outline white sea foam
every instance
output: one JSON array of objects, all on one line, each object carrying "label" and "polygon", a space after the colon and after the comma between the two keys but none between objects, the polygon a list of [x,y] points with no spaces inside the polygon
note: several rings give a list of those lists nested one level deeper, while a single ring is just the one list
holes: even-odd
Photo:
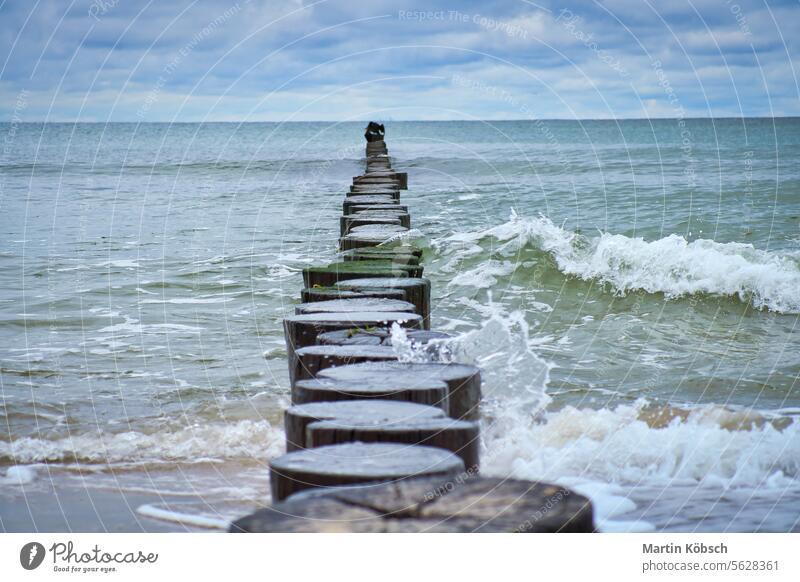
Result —
[{"label": "white sea foam", "polygon": [[[538,340],[531,338],[521,313],[505,313],[501,306],[490,303],[487,307],[489,316],[481,327],[456,338],[437,341],[442,359],[481,365],[485,400],[482,406],[482,474],[556,482],[592,498],[597,522],[603,531],[646,531],[654,528],[650,523],[620,517],[636,508],[629,495],[639,485],[668,488],[679,486],[712,488],[721,492],[732,489],[800,490],[800,423],[782,414],[705,405],[686,409],[660,408],[644,400],[610,409],[573,408],[548,410],[547,386],[550,366],[533,352]],[[426,361],[432,352],[410,345],[403,329],[393,329],[393,346],[401,360]]]},{"label": "white sea foam", "polygon": [[229,520],[216,517],[198,514],[184,513],[162,508],[154,505],[146,504],[136,508],[137,513],[144,516],[174,523],[191,526],[209,529],[214,529],[227,530],[230,524]]},{"label": "white sea foam", "polygon": [[519,265],[512,257],[525,247],[532,246],[550,254],[562,273],[586,280],[597,280],[610,285],[620,294],[635,290],[664,294],[670,298],[700,293],[736,297],[757,307],[785,313],[800,313],[800,264],[795,256],[755,249],[751,244],[721,243],[706,239],[687,241],[684,237],[673,234],[655,241],[604,233],[596,237],[584,237],[558,227],[546,217],[520,218],[513,211],[509,221],[489,229],[467,233],[460,233],[434,243],[437,248],[455,247],[454,256],[445,269],[456,272],[462,259],[476,255],[476,242],[491,238],[501,244],[492,250],[498,256],[511,258],[501,260],[493,259],[473,269],[460,271],[451,284],[488,288],[497,283],[497,277],[510,275]]},{"label": "white sea foam", "polygon": [[690,484],[723,488],[771,488],[800,487],[800,423],[792,422],[780,427],[771,422],[745,423],[745,428],[735,428],[742,419],[758,417],[751,412],[747,418],[740,412],[713,405],[699,407],[664,423],[647,422],[647,403],[642,400],[634,404],[599,410],[569,408],[545,414],[537,423],[509,411],[515,422],[502,424],[501,431],[489,420],[485,429],[487,451],[484,457],[484,472],[510,474],[522,478],[536,478],[549,480],[580,479],[622,485],[636,485],[645,482],[652,485]]},{"label": "white sea foam", "polygon": [[115,433],[100,432],[77,434],[70,437],[53,440],[27,437],[8,442],[0,442],[0,459],[12,461],[19,464],[27,464],[46,461],[73,461],[93,463],[143,463],[167,461],[189,462],[240,459],[254,459],[265,460],[282,453],[283,433],[266,421],[241,420],[228,423],[211,423],[155,432],[150,434],[134,431]]},{"label": "white sea foam", "polygon": [[11,485],[22,486],[33,482],[37,476],[36,468],[23,465],[16,465],[8,468],[4,476],[0,477],[0,485]]},{"label": "white sea foam", "polygon": [[800,423],[796,422],[780,428],[769,422],[753,426],[748,430],[733,430],[727,425],[741,420],[741,414],[718,406],[706,406],[693,411],[686,417],[677,416],[666,425],[654,426],[642,417],[648,403],[640,402],[602,410],[568,408],[543,414],[535,420],[509,406],[496,410],[493,418],[483,418],[482,432],[485,449],[482,455],[482,474],[554,482],[587,496],[592,500],[597,526],[602,531],[648,531],[655,528],[652,523],[626,519],[623,515],[637,508],[632,496],[642,485],[652,489],[692,492],[701,487],[721,499],[729,492],[758,492],[762,495],[769,491],[779,498],[789,492],[800,493]]},{"label": "white sea foam", "polygon": [[221,295],[220,296],[210,297],[185,297],[165,299],[146,299],[139,302],[141,304],[202,304],[225,303],[231,301],[232,298]]},{"label": "white sea foam", "polygon": [[493,402],[502,402],[502,406],[510,406],[534,414],[549,402],[546,389],[549,378],[550,365],[535,353],[534,348],[538,342],[530,337],[529,326],[522,312],[507,313],[501,306],[490,301],[484,312],[487,318],[481,327],[449,339],[432,340],[428,345],[414,346],[407,338],[405,330],[396,325],[392,325],[392,346],[400,361],[429,361],[433,360],[473,364],[481,368],[483,397]]}]

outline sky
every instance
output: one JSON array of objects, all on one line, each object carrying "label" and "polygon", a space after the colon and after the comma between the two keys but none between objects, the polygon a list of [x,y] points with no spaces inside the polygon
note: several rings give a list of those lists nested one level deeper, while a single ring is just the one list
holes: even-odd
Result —
[{"label": "sky", "polygon": [[0,121],[172,122],[249,121],[516,119],[568,119],[800,115],[799,1],[752,0],[621,0],[557,2],[517,0],[462,2],[322,0],[175,0],[0,0]]}]

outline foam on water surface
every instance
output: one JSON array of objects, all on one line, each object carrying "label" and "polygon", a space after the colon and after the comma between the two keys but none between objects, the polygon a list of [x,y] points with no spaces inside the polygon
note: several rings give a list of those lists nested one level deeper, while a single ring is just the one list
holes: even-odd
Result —
[{"label": "foam on water surface", "polygon": [[475,268],[460,272],[453,278],[452,284],[488,288],[496,284],[499,277],[507,276],[526,264],[515,258],[527,246],[547,252],[563,274],[610,285],[614,292],[621,294],[636,290],[663,294],[669,298],[700,294],[736,297],[757,307],[783,313],[800,313],[800,263],[795,255],[770,252],[756,249],[753,245],[735,242],[721,243],[706,239],[689,240],[675,234],[653,241],[605,232],[595,237],[586,237],[560,228],[547,217],[523,218],[512,211],[509,221],[488,229],[458,233],[435,242],[434,246],[443,251],[452,249],[453,257],[445,270],[456,271],[461,260],[484,253],[480,242],[492,240],[500,244],[492,250],[498,256]]},{"label": "foam on water surface", "polygon": [[[604,409],[555,405],[547,390],[551,365],[536,354],[537,338],[531,338],[524,318],[518,313],[506,313],[501,306],[491,303],[485,307],[490,315],[482,326],[453,339],[433,341],[441,344],[435,358],[477,364],[483,368],[485,402],[482,406],[482,474],[556,482],[589,496],[594,502],[598,526],[604,531],[652,531],[658,525],[630,517],[643,502],[634,493],[639,486],[659,490],[704,490],[721,497],[728,491],[772,491],[777,497],[788,491],[800,494],[800,423],[790,414],[713,405],[665,406],[640,399],[632,403]],[[402,361],[431,361],[431,352],[408,341],[404,329],[392,327],[392,346]]]},{"label": "foam on water surface", "polygon": [[9,441],[0,441],[0,461],[27,464],[39,462],[68,462],[113,464],[117,463],[146,465],[161,462],[203,462],[242,459],[267,459],[281,452],[283,445],[283,432],[265,420],[240,420],[226,423],[203,423],[192,426],[149,433],[131,431],[114,433],[102,431],[81,433],[65,438],[52,439],[27,437]]}]

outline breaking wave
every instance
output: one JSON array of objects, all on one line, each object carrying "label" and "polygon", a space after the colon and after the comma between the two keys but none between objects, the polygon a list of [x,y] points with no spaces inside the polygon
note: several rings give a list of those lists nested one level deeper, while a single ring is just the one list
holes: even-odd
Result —
[{"label": "breaking wave", "polygon": [[26,464],[44,462],[113,463],[145,464],[163,462],[204,462],[237,459],[253,459],[264,461],[281,453],[283,445],[283,432],[266,421],[241,420],[236,422],[207,424],[180,428],[176,430],[155,432],[151,434],[135,431],[116,433],[94,432],[53,440],[27,437],[8,442],[0,442],[0,463]]},{"label": "breaking wave", "polygon": [[[675,234],[653,241],[606,233],[593,237],[586,237],[560,228],[547,217],[523,218],[512,212],[509,222],[484,230],[457,234],[433,242],[435,248],[447,254],[450,249],[454,254],[445,269],[457,273],[451,284],[488,288],[497,283],[497,277],[508,276],[526,262],[514,258],[522,251],[532,248],[547,253],[562,273],[585,280],[595,280],[609,285],[619,294],[640,290],[650,293],[663,293],[668,299],[697,294],[735,297],[756,307],[782,313],[800,313],[800,264],[795,256],[759,250],[749,244],[735,243],[721,243],[707,239],[688,240]],[[478,243],[486,240],[492,240],[501,243],[491,251],[500,258],[466,270],[460,268],[463,260],[486,253]]]}]

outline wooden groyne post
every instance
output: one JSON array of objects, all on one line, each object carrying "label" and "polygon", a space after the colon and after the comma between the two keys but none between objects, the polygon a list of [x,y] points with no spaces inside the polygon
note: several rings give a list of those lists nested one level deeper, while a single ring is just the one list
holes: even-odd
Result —
[{"label": "wooden groyne post", "polygon": [[449,336],[431,330],[431,284],[424,276],[423,251],[405,237],[411,229],[411,216],[399,193],[408,188],[408,174],[393,170],[382,125],[371,121],[366,130],[366,167],[363,175],[354,177],[343,204],[339,243],[340,257],[335,263],[305,268],[301,302],[284,322],[293,405],[284,414],[287,453],[269,462],[272,505],[231,524],[231,532],[359,531],[364,532],[474,532],[593,532],[592,508],[588,499],[561,487],[543,483],[479,476],[481,375],[476,366],[436,362],[437,349],[426,350],[432,361],[424,363],[399,362],[392,346],[391,325],[404,327],[410,342],[420,345]]}]

